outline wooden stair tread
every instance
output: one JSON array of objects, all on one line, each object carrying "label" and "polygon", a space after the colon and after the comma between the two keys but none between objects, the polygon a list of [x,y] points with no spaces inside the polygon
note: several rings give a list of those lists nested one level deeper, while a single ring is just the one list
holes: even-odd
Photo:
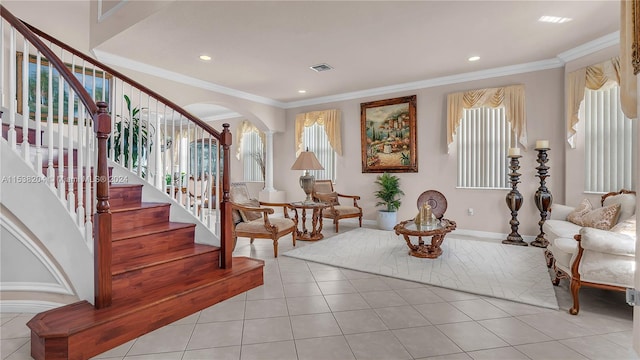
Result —
[{"label": "wooden stair tread", "polygon": [[138,206],[125,208],[113,209],[110,211],[113,213],[125,212],[127,211],[143,209],[147,208],[162,207],[168,206],[172,205],[168,203],[148,202],[142,202],[142,204]]},{"label": "wooden stair tread", "polygon": [[41,337],[48,337],[65,336],[83,331],[88,328],[102,325],[119,318],[123,318],[140,311],[154,306],[161,302],[173,300],[187,293],[197,291],[206,287],[214,286],[218,283],[257,269],[264,266],[264,261],[245,257],[234,257],[232,269],[219,269],[206,274],[199,275],[194,281],[188,284],[175,284],[173,293],[163,298],[158,298],[159,291],[152,291],[139,297],[133,298],[114,299],[111,306],[98,310],[85,300],[38,314],[28,322],[29,328]]},{"label": "wooden stair tread", "polygon": [[191,244],[188,246],[182,247],[169,252],[154,253],[134,258],[126,259],[126,261],[122,263],[116,263],[112,264],[112,275],[115,276],[127,272],[158,265],[205,253],[220,251],[218,247],[200,244]]},{"label": "wooden stair tread", "polygon": [[168,223],[164,223],[152,224],[139,227],[134,229],[117,231],[112,232],[112,241],[117,241],[121,240],[130,239],[136,237],[148,235],[180,229],[192,227],[196,225],[192,223],[170,222]]}]

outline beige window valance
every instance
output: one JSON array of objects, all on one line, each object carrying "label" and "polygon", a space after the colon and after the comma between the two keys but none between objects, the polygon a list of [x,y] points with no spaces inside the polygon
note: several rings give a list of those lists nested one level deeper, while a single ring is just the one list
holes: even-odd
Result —
[{"label": "beige window valance", "polygon": [[[582,68],[568,74],[567,79],[567,140],[573,149],[575,145],[576,126],[579,121],[579,111],[581,103],[584,101],[585,92],[585,88],[592,90],[597,90],[609,84],[614,83],[621,84],[621,74],[620,59],[616,57],[604,62]],[[636,118],[636,110],[635,89],[632,98],[628,92],[621,92],[621,102],[623,111],[628,118]],[[633,82],[635,86],[635,79]]]},{"label": "beige window valance", "polygon": [[468,91],[449,94],[447,98],[448,109],[447,118],[447,143],[448,147],[452,143],[458,127],[463,116],[463,110],[481,107],[504,107],[506,120],[510,123],[511,127],[520,143],[526,150],[527,144],[524,85],[514,85],[506,87],[488,88]]},{"label": "beige window valance", "polygon": [[340,112],[336,109],[332,109],[328,110],[324,110],[298,114],[296,115],[295,130],[295,144],[296,156],[298,156],[303,149],[303,142],[304,128],[317,123],[323,127],[328,138],[331,146],[337,155],[342,155],[340,124]]},{"label": "beige window valance", "polygon": [[243,120],[237,130],[237,143],[238,143],[236,151],[236,158],[239,160],[241,156],[242,148],[243,137],[245,133],[254,132],[258,133],[262,141],[263,147],[264,148],[266,141],[265,134],[261,131],[252,123],[247,120]]}]

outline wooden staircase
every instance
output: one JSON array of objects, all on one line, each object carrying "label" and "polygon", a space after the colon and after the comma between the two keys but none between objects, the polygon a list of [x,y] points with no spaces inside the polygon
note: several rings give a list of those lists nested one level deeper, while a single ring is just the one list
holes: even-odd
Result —
[{"label": "wooden staircase", "polygon": [[[132,184],[115,184],[109,186],[112,221],[112,249],[111,253],[112,305],[98,310],[90,302],[82,301],[38,314],[27,323],[31,331],[31,356],[36,359],[87,359],[224,300],[263,284],[263,261],[244,257],[233,258],[233,267],[224,270],[220,266],[220,248],[195,243],[195,224],[169,221],[171,204],[142,202],[142,185]],[[59,170],[55,159],[56,173],[68,173],[67,168]],[[30,142],[36,135],[29,134]],[[16,131],[21,135],[22,130],[16,127]],[[74,166],[74,175],[79,167]]]},{"label": "wooden staircase", "polygon": [[36,359],[85,359],[96,355],[191,314],[255,287],[263,284],[263,261],[242,257],[234,258],[232,269],[220,269],[219,264],[220,251],[218,247],[194,243],[195,224],[169,222],[170,203],[146,203],[141,201],[142,185],[110,185],[113,247],[112,254],[112,306],[97,310],[86,300],[38,314],[27,324],[32,331],[32,356]]},{"label": "wooden staircase", "polygon": [[[30,145],[43,138],[43,133],[26,128],[36,119],[36,129],[53,131],[54,117],[48,117],[46,126],[40,122],[40,115],[21,123],[25,130],[16,125],[17,116],[10,116],[1,130],[6,138],[12,128],[9,145],[42,176],[52,170],[66,182],[53,182],[57,186],[65,186],[65,191],[56,191],[56,198],[61,201],[48,208],[34,205],[34,211],[52,212],[61,210],[71,202],[69,196],[75,194],[77,210],[82,203],[95,205],[95,212],[86,212],[77,229],[93,247],[94,302],[82,301],[38,314],[28,322],[31,333],[31,355],[36,359],[86,359],[231,297],[263,284],[263,261],[243,257],[233,258],[232,206],[229,201],[231,132],[229,124],[223,124],[220,132],[158,93],[20,20],[0,4],[1,33],[8,41],[4,42],[2,51],[7,53],[3,76],[8,78],[21,47],[47,61],[65,82],[65,87],[78,103],[77,129],[63,125],[68,131],[67,135],[79,138],[68,143],[68,149],[56,142],[34,150],[23,148],[25,139]],[[187,142],[198,140],[202,144],[209,143],[207,168],[220,174],[221,201],[218,210],[222,227],[220,231],[220,247],[199,244],[194,240],[196,225],[170,222],[171,205],[167,203],[150,203],[142,202],[142,185],[112,185],[106,179],[110,177],[109,161],[123,163],[108,152],[108,139],[116,133],[119,126],[126,126],[125,118],[136,123],[130,101],[134,96],[139,106],[153,106],[161,110],[156,117],[156,127],[170,128],[183,121],[196,130],[192,138],[187,134]],[[123,94],[108,97],[113,108],[95,91],[89,92],[63,59],[72,59],[83,68],[92,69],[119,86]],[[47,86],[36,86],[36,103],[39,94],[54,102],[54,91],[51,83]],[[10,82],[7,92],[12,95],[22,91],[23,99],[29,100],[28,87],[18,88],[16,82]],[[91,183],[82,183],[86,196],[79,196],[76,180],[85,182],[87,177]],[[57,260],[69,262],[77,251],[69,247],[68,256]],[[18,110],[13,102],[9,102],[7,110],[17,114]],[[156,159],[161,157],[161,145],[154,148]],[[130,115],[117,113],[123,111],[124,101]],[[92,150],[84,149],[82,144],[92,144]],[[63,99],[58,97],[58,105],[65,108]],[[36,79],[40,78],[40,67],[36,66]],[[161,174],[166,170],[159,166],[154,170]],[[56,123],[62,126],[64,120],[61,116]],[[50,139],[54,134],[48,132],[44,138]],[[68,156],[72,158],[73,167],[69,167]],[[93,191],[91,196],[87,195],[89,186]],[[49,156],[56,160],[49,164]],[[29,61],[25,55],[23,65]]]}]

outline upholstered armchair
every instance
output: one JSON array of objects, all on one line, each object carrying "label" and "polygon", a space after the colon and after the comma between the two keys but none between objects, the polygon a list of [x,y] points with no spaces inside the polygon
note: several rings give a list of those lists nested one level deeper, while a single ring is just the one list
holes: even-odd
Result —
[{"label": "upholstered armchair", "polygon": [[[255,239],[269,239],[273,241],[274,257],[278,257],[278,240],[285,235],[291,234],[294,247],[296,244],[296,234],[297,222],[289,217],[288,209],[294,210],[287,203],[273,203],[261,202],[250,197],[247,187],[245,183],[232,183],[230,190],[230,200],[232,204],[233,227],[232,234],[234,242],[234,249],[238,237],[249,237],[252,245]],[[274,213],[274,207],[282,207],[284,218],[272,216]]]},{"label": "upholstered armchair", "polygon": [[[322,211],[323,218],[332,218],[335,229],[335,233],[339,232],[339,220],[347,218],[359,218],[359,226],[362,227],[362,218],[363,214],[362,209],[357,202],[360,198],[360,196],[354,195],[347,195],[338,193],[334,191],[333,185],[331,180],[316,180],[313,192],[313,199],[316,201],[324,202],[330,205]],[[353,204],[341,204],[339,198],[351,199]]]},{"label": "upholstered armchair", "polygon": [[[635,192],[624,190],[603,195],[601,199],[602,208],[591,209],[584,200],[580,206],[574,208],[563,205],[553,205],[550,218],[545,221],[543,228],[550,242],[546,252],[549,267],[553,267],[556,276],[552,281],[554,285],[558,285],[561,279],[569,279],[573,305],[569,312],[575,316],[579,311],[579,290],[583,286],[622,291],[633,286],[635,262],[636,223],[635,214]],[[592,220],[589,224],[581,224],[580,214],[584,218]],[[616,214],[609,220],[611,209],[616,209]],[[610,220],[612,227],[605,226]]]}]

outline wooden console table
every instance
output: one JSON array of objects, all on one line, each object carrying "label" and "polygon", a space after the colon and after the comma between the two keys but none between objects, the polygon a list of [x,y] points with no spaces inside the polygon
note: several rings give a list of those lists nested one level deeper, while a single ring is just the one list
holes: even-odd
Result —
[{"label": "wooden console table", "polygon": [[[425,258],[436,258],[442,254],[442,250],[440,246],[442,243],[446,234],[452,231],[456,228],[456,222],[446,219],[441,219],[436,225],[426,226],[419,226],[415,224],[414,220],[403,221],[394,227],[396,235],[403,235],[406,242],[409,248],[409,254],[416,257]],[[421,237],[431,236],[431,244],[425,244]],[[418,237],[418,244],[412,243],[410,236]]]},{"label": "wooden console table", "polygon": [[[322,230],[323,224],[322,211],[330,205],[320,202],[309,203],[301,202],[293,202],[288,205],[294,208],[295,219],[298,224],[296,236],[296,240],[311,241],[316,241],[323,238]],[[312,226],[311,229],[307,229],[306,224],[306,210],[312,210],[311,217]],[[301,211],[301,221],[299,221],[298,212],[299,208]]]}]

